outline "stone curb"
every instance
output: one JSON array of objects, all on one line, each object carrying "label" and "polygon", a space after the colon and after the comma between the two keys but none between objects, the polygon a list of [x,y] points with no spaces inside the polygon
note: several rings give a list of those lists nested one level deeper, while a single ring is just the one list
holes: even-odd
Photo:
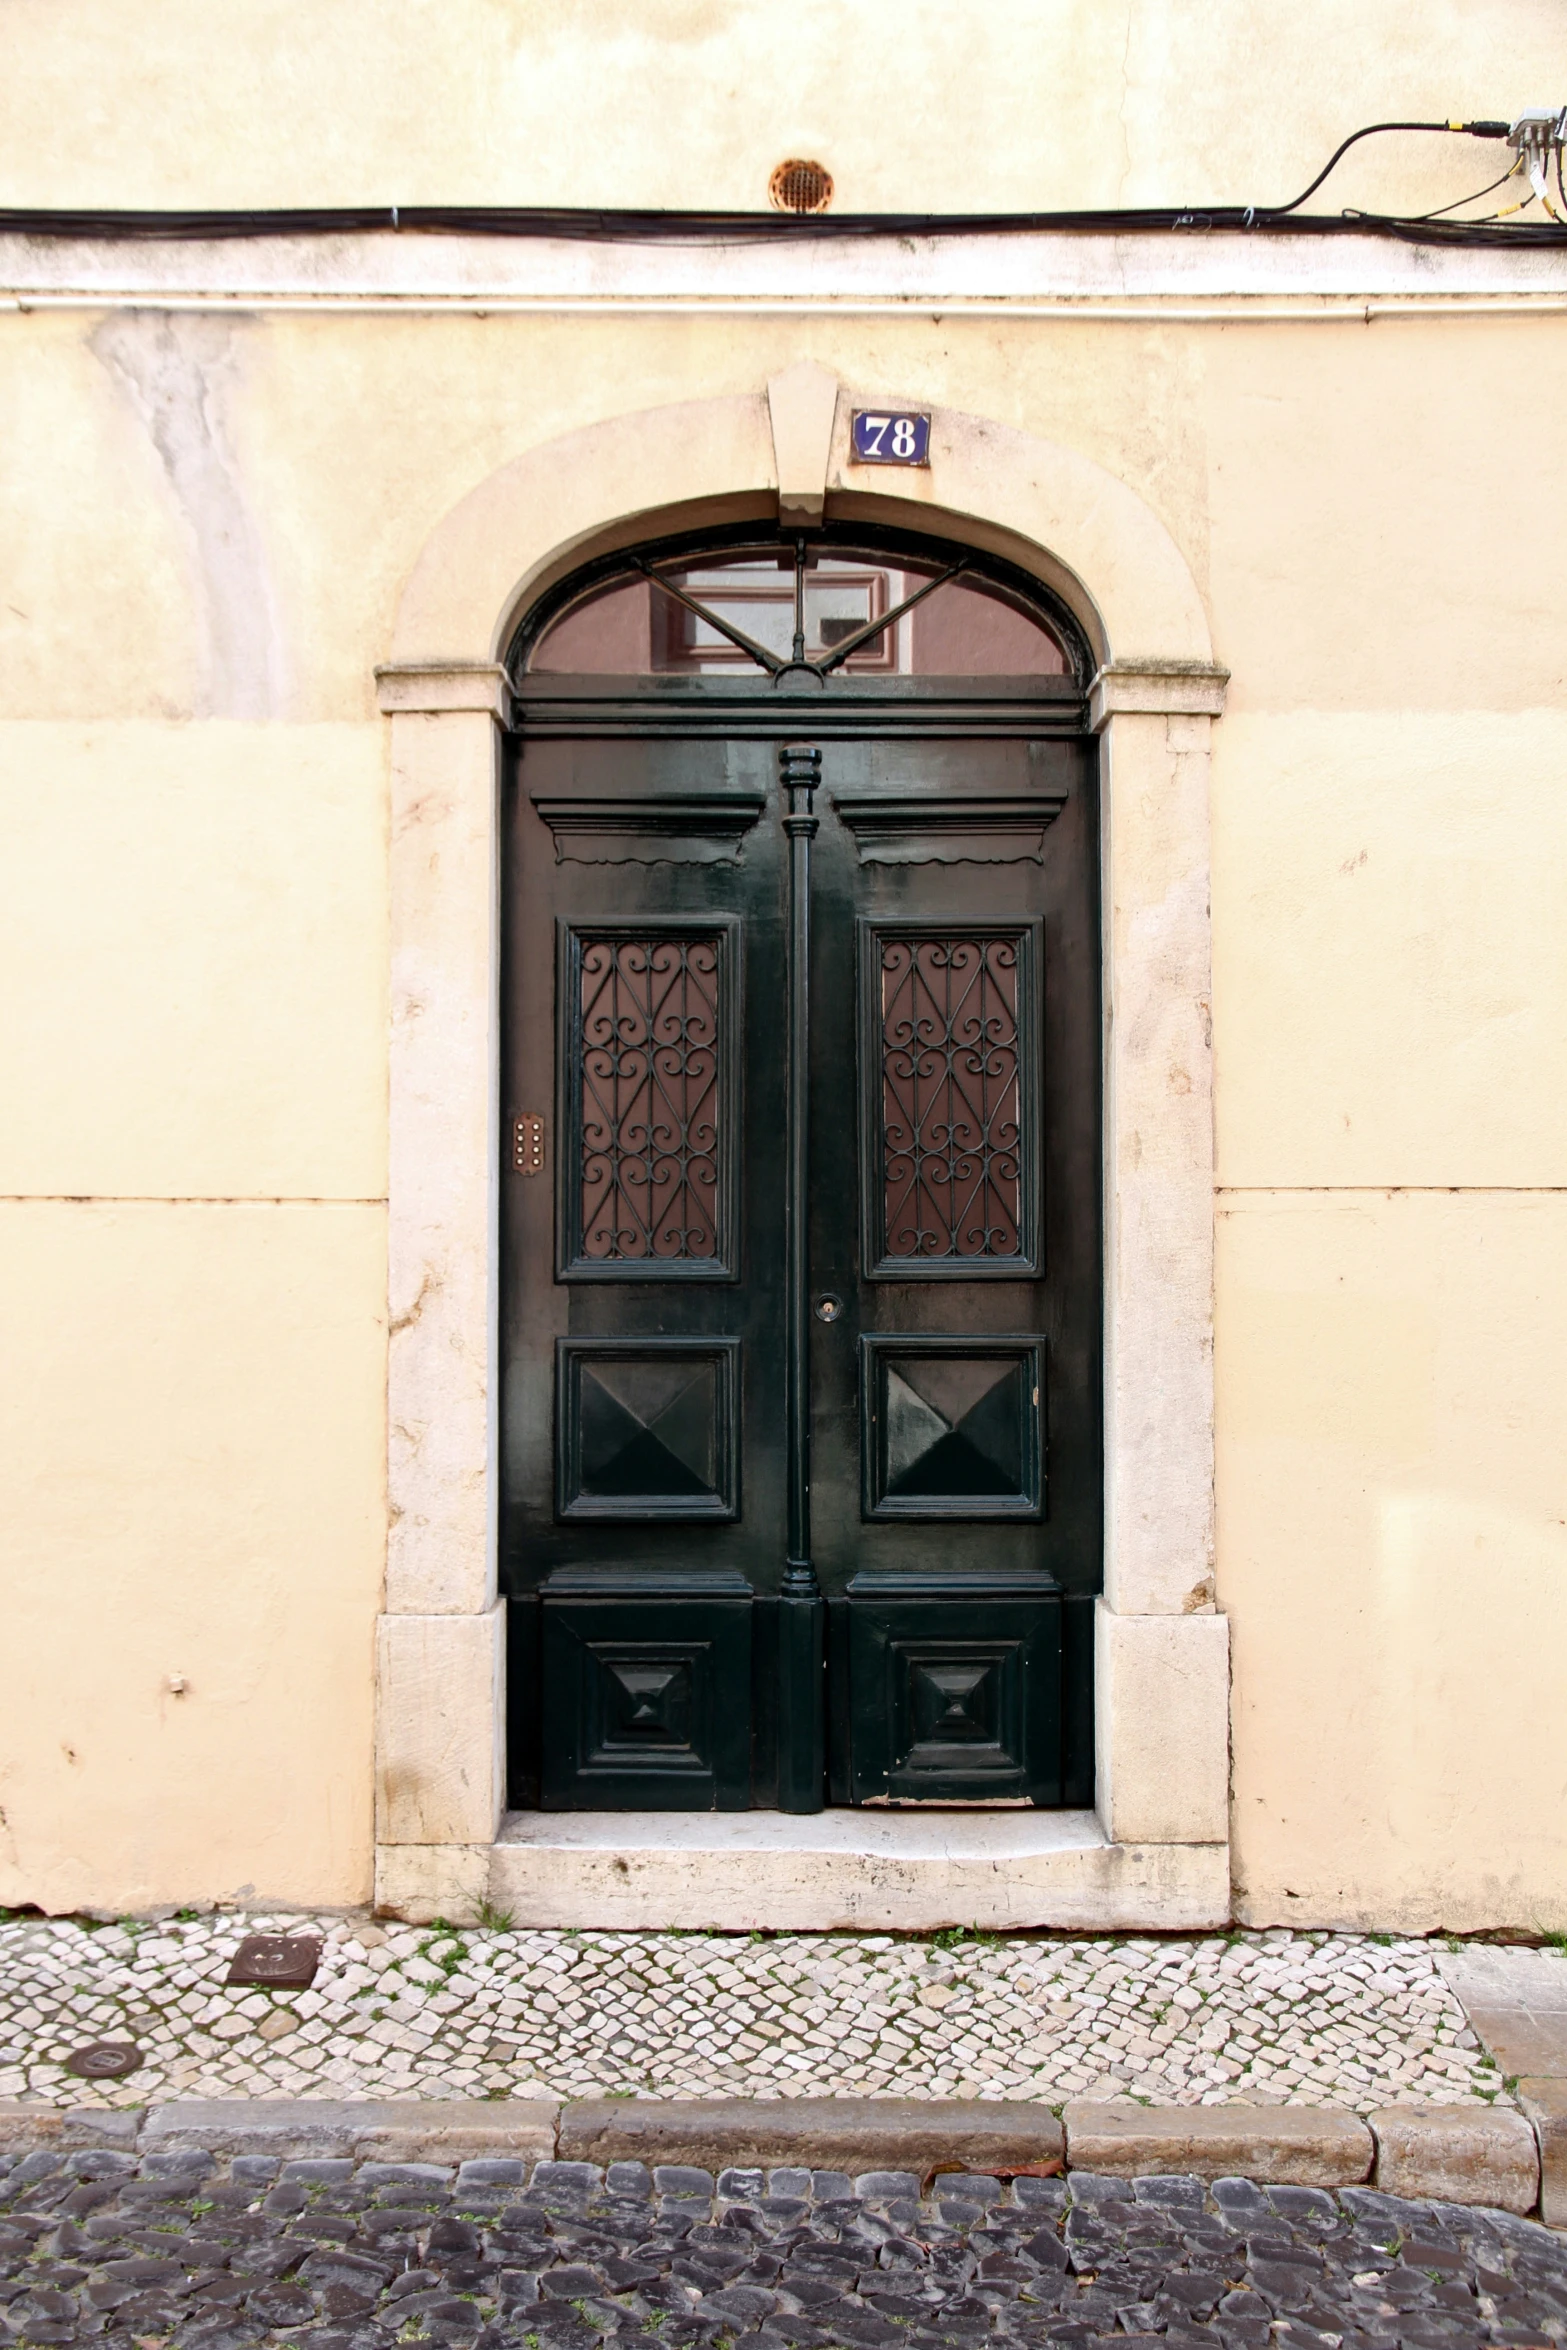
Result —
[{"label": "stone curb", "polygon": [[558,2150],[562,2158],[604,2164],[617,2160],[683,2164],[714,2171],[758,2165],[808,2168],[854,2175],[886,2169],[928,2176],[939,2166],[980,2171],[1058,2173],[1065,2165],[1063,2126],[1047,2105],[856,2098],[669,2102],[606,2100],[573,2102],[562,2109]]},{"label": "stone curb", "polygon": [[458,2162],[495,2156],[553,2159],[562,2110],[555,2102],[466,2099],[362,2103],[315,2100],[183,2100],[149,2109],[139,2140],[141,2152],[178,2152],[198,2148],[230,2154],[264,2154],[289,2159],[321,2155],[369,2160]]},{"label": "stone curb", "polygon": [[1413,2202],[1428,2198],[1526,2214],[1533,2211],[1541,2195],[1542,2161],[1534,2130],[1525,2115],[1509,2108],[1408,2106],[1380,2109],[1368,2119],[1377,2144],[1376,2185],[1384,2192]]},{"label": "stone curb", "polygon": [[1528,2213],[1544,2195],[1543,2218],[1552,2225],[1567,2222],[1567,2082],[1521,2084],[1527,2117],[1509,2108],[1442,2106],[1386,2108],[1365,2119],[1340,2109],[1246,2106],[1146,2107],[1130,2102],[1069,2102],[1060,2121],[1050,2107],[1003,2101],[952,2102],[870,2098],[749,2100],[413,2100],[402,2102],[243,2099],[174,2101],[145,2108],[93,2109],[0,2102],[0,2153],[105,2148],[147,2154],[201,2148],[220,2155],[267,2153],[287,2159],[326,2154],[367,2160],[456,2162],[498,2156],[590,2162],[645,2161],[711,2171],[760,2165],[858,2174],[896,2170],[929,2179],[941,2168],[1008,2175],[1076,2170],[1131,2177],[1181,2173],[1323,2187],[1364,2184],[1413,2200],[1429,2197]]},{"label": "stone curb", "polygon": [[1068,2167],[1110,2175],[1194,2174],[1207,2179],[1248,2175],[1263,2183],[1331,2187],[1364,2184],[1370,2177],[1377,2152],[1372,2132],[1363,2121],[1344,2111],[1287,2106],[1262,2108],[1242,2106],[1148,2107],[1129,2101],[1073,2101],[1065,2109]]},{"label": "stone curb", "polygon": [[1549,2226],[1567,2227],[1567,2080],[1554,2077],[1524,2077],[1517,2083],[1520,2102],[1534,2129],[1539,2143],[1541,2216]]}]

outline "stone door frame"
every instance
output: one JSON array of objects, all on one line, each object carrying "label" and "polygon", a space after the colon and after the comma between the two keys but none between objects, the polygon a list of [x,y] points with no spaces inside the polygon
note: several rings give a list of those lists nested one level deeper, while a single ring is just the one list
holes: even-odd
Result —
[{"label": "stone door frame", "polygon": [[[406,585],[378,695],[391,735],[391,959],[387,1573],[377,1650],[377,1903],[410,1918],[471,1916],[503,1869],[508,1908],[527,1923],[527,1874],[518,1845],[501,1846],[505,1740],[504,1603],[497,1592],[499,756],[512,698],[500,657],[527,605],[591,554],[720,521],[842,519],[928,530],[996,552],[1054,589],[1079,619],[1098,661],[1089,710],[1101,742],[1103,806],[1105,1393],[1106,1563],[1096,1625],[1097,1817],[1063,1861],[1060,1815],[1035,1815],[1053,1857],[1036,1924],[1187,1925],[1222,1921],[1229,1913],[1229,1656],[1213,1585],[1213,1201],[1208,810],[1209,735],[1225,690],[1194,578],[1166,528],[1129,486],[1077,452],[952,409],[933,412],[929,467],[917,476],[855,466],[847,435],[854,406],[916,405],[801,362],[755,393],[621,415],[520,455],[476,487],[431,534]],[[667,1924],[652,1871],[644,1924]]]}]

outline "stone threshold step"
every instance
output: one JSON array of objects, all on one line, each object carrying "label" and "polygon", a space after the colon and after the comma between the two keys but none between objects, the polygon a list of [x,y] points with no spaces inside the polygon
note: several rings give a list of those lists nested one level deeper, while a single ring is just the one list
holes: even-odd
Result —
[{"label": "stone threshold step", "polygon": [[[713,1930],[932,1932],[953,1925],[996,1930],[1124,1931],[1147,1927],[1204,1932],[1229,1921],[1231,1906],[1229,1851],[1225,1844],[1121,1844],[1111,1842],[1092,1811],[908,1811],[857,1807],[811,1815],[768,1813],[510,1813],[484,1859],[488,1900],[520,1925],[615,1930],[678,1927],[697,1915]],[[377,1858],[377,1909],[416,1922],[453,1912],[454,1890],[435,1874],[427,1848],[381,1846]]]},{"label": "stone threshold step", "polygon": [[592,2164],[632,2161],[719,2173],[727,2168],[788,2167],[860,2175],[875,2171],[915,2173],[928,2183],[944,2170],[1007,2176],[1077,2171],[1128,2177],[1179,2174],[1331,2188],[1366,2183],[1406,2199],[1434,2198],[1528,2213],[1544,2198],[1543,2217],[1554,2225],[1567,2220],[1567,2147],[1511,2107],[1405,2106],[1358,2114],[1301,2106],[1146,2107],[1131,2101],[1070,2101],[1062,2109],[1022,2102],[852,2098],[820,2099],[337,2102],[328,2100],[188,2100],[117,2110],[0,2103],[0,2153],[106,2147],[145,2155],[183,2151],[453,2164],[490,2157]]}]

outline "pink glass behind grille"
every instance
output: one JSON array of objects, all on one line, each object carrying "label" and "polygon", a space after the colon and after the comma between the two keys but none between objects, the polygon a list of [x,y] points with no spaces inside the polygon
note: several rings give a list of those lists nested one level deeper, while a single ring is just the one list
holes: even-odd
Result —
[{"label": "pink glass behind grille", "polygon": [[711,1260],[719,1254],[717,1215],[720,1013],[717,946],[711,938],[590,939],[581,957],[580,1253],[587,1261]]},{"label": "pink glass behind grille", "polygon": [[880,975],[884,1249],[888,1258],[1010,1258],[1020,1254],[1021,1132],[1018,1008],[1019,941],[1015,935],[986,938],[882,938]]}]

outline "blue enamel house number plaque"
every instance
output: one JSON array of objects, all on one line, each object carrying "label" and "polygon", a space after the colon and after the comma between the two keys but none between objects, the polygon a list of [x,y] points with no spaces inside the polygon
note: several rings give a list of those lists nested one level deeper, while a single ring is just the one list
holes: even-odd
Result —
[{"label": "blue enamel house number plaque", "polygon": [[924,413],[856,411],[852,418],[853,445],[856,462],[916,466],[927,466],[931,417]]}]

